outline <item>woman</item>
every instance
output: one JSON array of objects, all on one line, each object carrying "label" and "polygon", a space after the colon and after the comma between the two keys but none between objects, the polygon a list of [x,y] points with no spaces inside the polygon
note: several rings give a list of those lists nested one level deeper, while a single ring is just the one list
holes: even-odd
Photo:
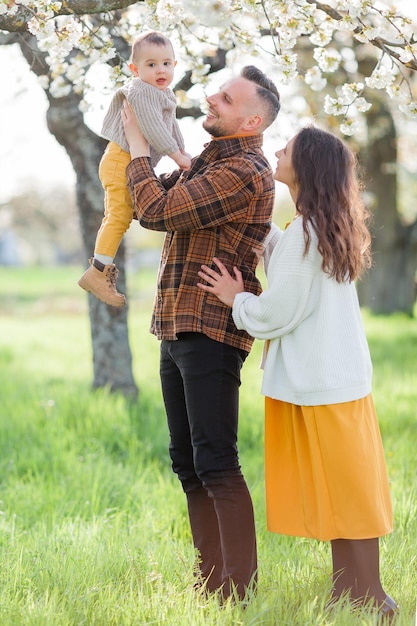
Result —
[{"label": "woman", "polygon": [[317,128],[303,128],[277,155],[278,161],[274,179],[287,185],[295,206],[295,217],[284,232],[274,227],[265,243],[264,258],[269,288],[259,296],[244,292],[241,272],[234,266],[233,277],[219,259],[214,259],[216,270],[202,265],[199,287],[213,294],[231,308],[235,325],[257,338],[267,340],[264,353],[262,392],[265,396],[265,470],[268,529],[274,532],[331,541],[333,567],[332,601],[348,595],[352,601],[372,604],[388,619],[398,611],[398,605],[384,592],[379,575],[379,537],[392,531],[392,511],[384,453],[371,393],[372,366],[354,282],[370,264],[370,237],[367,225],[367,213],[361,199],[354,156],[338,138]]}]

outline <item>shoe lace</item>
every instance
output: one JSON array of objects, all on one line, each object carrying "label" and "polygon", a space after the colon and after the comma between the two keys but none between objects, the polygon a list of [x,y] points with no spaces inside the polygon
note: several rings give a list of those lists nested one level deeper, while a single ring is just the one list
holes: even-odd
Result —
[{"label": "shoe lace", "polygon": [[111,284],[111,285],[115,286],[118,275],[118,269],[114,266],[108,269],[108,278]]}]

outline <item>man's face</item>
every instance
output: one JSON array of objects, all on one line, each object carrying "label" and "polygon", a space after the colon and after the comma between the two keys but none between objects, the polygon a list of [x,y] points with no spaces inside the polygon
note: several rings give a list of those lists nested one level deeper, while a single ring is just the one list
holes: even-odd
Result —
[{"label": "man's face", "polygon": [[246,127],[246,123],[255,111],[257,97],[256,90],[256,86],[253,82],[241,77],[237,77],[226,82],[220,89],[218,93],[206,98],[209,108],[206,118],[203,123],[203,128],[214,137],[218,137],[243,134],[251,134],[254,132]]}]

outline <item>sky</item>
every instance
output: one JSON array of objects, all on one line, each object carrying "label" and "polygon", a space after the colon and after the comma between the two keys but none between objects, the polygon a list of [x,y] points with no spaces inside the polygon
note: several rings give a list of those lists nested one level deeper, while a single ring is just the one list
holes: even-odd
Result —
[{"label": "sky", "polygon": [[30,70],[17,45],[0,47],[0,133],[0,201],[4,202],[9,196],[24,188],[49,186],[50,182],[66,181],[69,186],[73,185],[75,178],[65,152],[47,129],[45,116],[47,108],[47,100],[43,91],[37,83],[35,76]]},{"label": "sky", "polygon": [[[75,175],[65,151],[48,131],[45,116],[47,108],[47,100],[45,95],[21,54],[18,45],[0,47],[0,203],[6,202],[13,195],[28,189],[43,189],[53,187],[74,188]],[[187,151],[194,155],[200,151],[209,137],[201,127],[201,120],[196,122],[186,118],[179,122],[185,139]],[[95,132],[99,133],[107,102],[103,99],[101,106],[97,106],[87,119],[88,123]],[[395,5],[411,15],[417,16],[417,0],[395,0]],[[274,168],[274,150],[281,146],[276,145],[277,132],[273,134],[274,145],[265,143],[265,152]],[[165,159],[160,162],[159,171],[166,171],[172,167],[169,159]],[[175,79],[181,77],[177,72]]]}]

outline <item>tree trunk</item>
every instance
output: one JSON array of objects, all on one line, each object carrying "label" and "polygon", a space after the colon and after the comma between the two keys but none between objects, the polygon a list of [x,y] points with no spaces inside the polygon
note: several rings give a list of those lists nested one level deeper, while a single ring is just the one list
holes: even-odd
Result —
[{"label": "tree trunk", "polygon": [[361,304],[368,307],[376,314],[389,314],[400,310],[412,316],[416,296],[415,289],[415,275],[417,263],[417,222],[407,225],[403,223],[397,209],[397,151],[395,126],[390,112],[383,102],[374,100],[372,108],[367,115],[368,133],[368,144],[361,154],[362,165],[364,169],[366,190],[374,218],[374,222],[371,229],[373,238],[373,266],[359,283],[358,288]]},{"label": "tree trunk", "polygon": [[[81,98],[72,90],[67,97],[55,98],[46,90],[49,106],[47,117],[48,128],[68,154],[76,174],[76,194],[81,230],[87,265],[87,260],[93,253],[96,235],[103,216],[103,190],[98,177],[98,167],[106,142],[95,134],[85,125],[82,113],[79,108]],[[88,293],[93,354],[94,388],[107,387],[113,391],[120,391],[126,395],[137,396],[138,390],[133,377],[132,368],[132,360],[128,337],[127,315],[128,307],[118,308],[107,306]],[[9,34],[3,41],[4,45],[18,43],[31,69],[37,76],[50,75],[49,68],[45,60],[46,55],[38,49],[36,39],[27,32],[16,34]],[[122,241],[115,261],[119,270],[118,287],[122,293],[126,293],[125,270],[125,249]],[[215,72],[225,67],[225,51],[219,49],[216,54],[204,60],[210,64],[210,72]],[[114,41],[121,56],[127,58],[131,48],[123,38],[116,36]],[[197,117],[202,114],[198,106],[179,111],[178,117],[188,116]],[[187,72],[176,88],[188,89],[192,86],[191,79],[191,72]],[[79,289],[78,285],[74,285],[74,289]]]},{"label": "tree trunk", "polygon": [[[373,259],[373,265],[357,286],[361,305],[368,307],[374,314],[390,314],[398,311],[412,315],[416,297],[415,288],[415,275],[417,267],[417,221],[411,224],[404,224],[398,210],[397,149],[396,131],[387,95],[382,92],[367,90],[365,94],[368,101],[372,103],[372,108],[364,114],[367,127],[367,145],[361,149],[359,154],[362,167],[365,189],[373,219],[371,227]],[[323,114],[323,98],[304,88],[303,93],[309,104],[313,118],[321,120],[332,132],[339,134],[339,118],[325,118]],[[367,48],[354,41],[353,46],[360,73],[365,76],[370,76],[375,68],[376,62],[373,55],[369,55]],[[305,71],[314,65],[311,42],[301,39],[298,43],[299,59]],[[355,74],[344,73],[342,66],[339,71],[327,77],[328,83],[335,89],[345,82],[354,82],[358,79]],[[353,147],[354,151],[358,152],[358,145],[353,138],[351,143],[345,138]]]},{"label": "tree trunk", "polygon": [[[79,108],[80,97],[72,91],[67,97],[55,98],[46,90],[49,103],[47,118],[48,128],[68,154],[76,174],[76,196],[87,266],[87,260],[93,253],[96,234],[103,215],[103,190],[98,177],[98,167],[106,142],[91,131],[85,124]],[[107,387],[112,391],[119,391],[126,395],[135,396],[139,393],[133,377],[131,352],[129,347],[127,317],[128,307],[116,308],[105,305],[88,293],[93,355],[94,388]],[[37,48],[35,38],[26,33],[20,35],[18,42],[24,56],[32,69],[38,76],[48,74],[48,67],[41,52]],[[125,250],[122,242],[116,260],[119,271],[118,286],[121,292],[126,293],[125,270]],[[81,289],[76,283],[73,289]]]}]

